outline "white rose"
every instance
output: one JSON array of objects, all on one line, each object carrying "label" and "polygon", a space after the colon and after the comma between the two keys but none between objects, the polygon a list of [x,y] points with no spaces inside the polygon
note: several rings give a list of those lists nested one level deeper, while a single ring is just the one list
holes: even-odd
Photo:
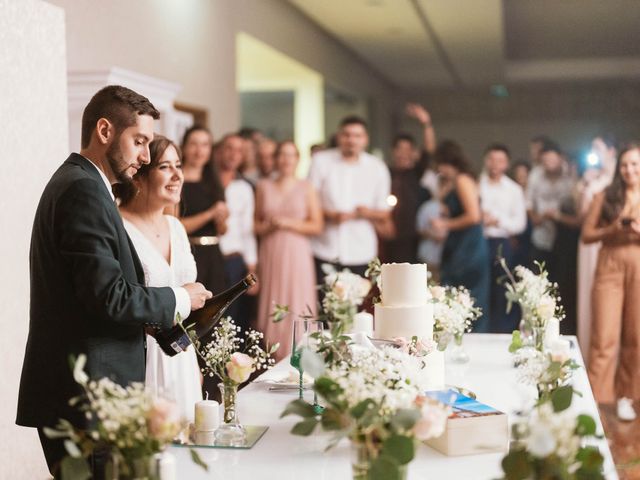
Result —
[{"label": "white rose", "polygon": [[468,309],[472,307],[473,303],[471,298],[468,292],[461,292],[458,297],[458,301],[462,304],[461,305]]},{"label": "white rose", "polygon": [[544,295],[540,300],[537,306],[537,314],[541,319],[546,320],[553,317],[555,312],[556,304],[555,300],[552,296]]},{"label": "white rose", "polygon": [[552,432],[544,422],[535,422],[530,427],[530,434],[527,440],[528,449],[531,454],[539,458],[545,458],[553,453],[557,447],[557,443]]}]

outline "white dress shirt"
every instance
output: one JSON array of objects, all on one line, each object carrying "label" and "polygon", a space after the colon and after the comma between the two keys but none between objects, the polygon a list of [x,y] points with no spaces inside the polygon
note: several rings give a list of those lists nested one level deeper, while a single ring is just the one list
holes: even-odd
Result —
[{"label": "white dress shirt", "polygon": [[487,213],[497,219],[498,224],[495,226],[485,226],[484,229],[485,236],[491,238],[505,238],[522,233],[526,227],[526,205],[524,193],[521,186],[505,175],[502,175],[498,181],[492,181],[487,174],[482,174],[480,180],[480,194],[482,211]]},{"label": "white dress shirt", "polygon": [[[181,319],[185,319],[191,314],[191,301],[188,293],[183,287],[171,287],[174,293],[176,306],[174,313],[174,320],[180,314]],[[112,191],[112,187],[108,179],[102,170],[90,160],[85,157],[93,167],[94,166],[100,175],[113,201],[116,200]]]},{"label": "white dress shirt", "polygon": [[[540,214],[550,210],[559,210],[562,199],[571,194],[573,187],[573,183],[572,179],[564,174],[558,177],[552,178],[548,178],[543,172],[529,180],[526,193],[527,209]],[[532,229],[532,244],[537,248],[544,251],[551,251],[555,242],[556,232],[556,228],[555,224],[552,220],[546,219]]]},{"label": "white dress shirt", "polygon": [[[345,161],[337,148],[316,153],[313,158],[309,179],[317,190],[323,210],[352,213],[360,206],[378,210],[390,210],[387,199],[390,194],[390,175],[387,166],[379,159],[365,152],[362,153],[357,161]],[[312,249],[315,257],[325,261],[340,263],[344,265],[364,265],[376,257],[378,244],[375,230],[371,221],[363,219],[354,219],[339,224],[326,223],[323,232],[312,239]]]},{"label": "white dress shirt", "polygon": [[220,248],[224,256],[236,253],[240,253],[247,265],[255,266],[257,262],[257,245],[254,233],[254,215],[255,203],[253,190],[250,184],[246,180],[237,178],[231,181],[225,190],[225,196],[229,212],[229,216],[227,220],[227,230],[225,234],[220,237]]}]

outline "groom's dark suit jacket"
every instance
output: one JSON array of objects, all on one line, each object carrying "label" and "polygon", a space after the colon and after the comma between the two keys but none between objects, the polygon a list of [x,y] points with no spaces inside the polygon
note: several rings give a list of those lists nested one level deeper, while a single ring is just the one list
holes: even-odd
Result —
[{"label": "groom's dark suit jacket", "polygon": [[73,379],[69,358],[84,352],[87,356],[87,372],[91,378],[110,377],[122,385],[135,381],[144,381],[145,365],[144,325],[171,328],[175,307],[175,296],[170,288],[144,288],[144,276],[140,262],[127,235],[117,208],[96,168],[81,155],[71,154],[50,180],[43,193],[35,215],[30,249],[30,324],[19,392],[17,424],[31,427],[54,426],[59,418],[66,418],[81,422],[80,416],[67,403],[81,391]]}]

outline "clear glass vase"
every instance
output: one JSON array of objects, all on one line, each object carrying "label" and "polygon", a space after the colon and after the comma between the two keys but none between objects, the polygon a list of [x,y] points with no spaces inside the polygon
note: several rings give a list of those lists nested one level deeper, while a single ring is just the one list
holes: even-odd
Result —
[{"label": "clear glass vase", "polygon": [[519,326],[520,336],[522,341],[524,345],[533,345],[533,328],[532,323],[529,317],[523,312],[520,322]]},{"label": "clear glass vase", "polygon": [[[369,480],[372,464],[378,455],[379,451],[373,446],[362,441],[352,440],[351,443],[352,480]],[[407,465],[400,465],[394,473],[396,474],[391,478],[399,480],[406,480],[407,476]]]},{"label": "clear glass vase", "polygon": [[132,458],[123,458],[118,455],[112,455],[106,466],[104,479],[109,480],[153,480],[150,456],[143,456]]},{"label": "clear glass vase", "polygon": [[239,421],[237,411],[237,404],[238,384],[231,382],[222,382],[217,385],[220,390],[224,411],[223,418],[223,422],[218,428],[215,433],[216,444],[220,445],[235,446],[240,446],[244,444],[246,440],[246,431]]},{"label": "clear glass vase", "polygon": [[454,339],[449,357],[452,362],[458,364],[464,364],[469,362],[470,358],[464,347],[463,342],[464,334],[458,334],[454,336]]},{"label": "clear glass vase", "polygon": [[535,348],[540,352],[544,352],[544,343],[546,328],[539,326],[533,326],[532,331],[532,343]]}]

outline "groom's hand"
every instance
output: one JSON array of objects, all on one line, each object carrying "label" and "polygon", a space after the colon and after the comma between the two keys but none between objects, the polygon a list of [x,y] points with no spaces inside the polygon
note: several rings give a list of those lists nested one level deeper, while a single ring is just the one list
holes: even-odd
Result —
[{"label": "groom's hand", "polygon": [[206,300],[212,297],[212,292],[206,290],[204,286],[200,282],[184,284],[182,287],[186,290],[189,295],[191,303],[191,311],[199,309],[203,307]]}]

